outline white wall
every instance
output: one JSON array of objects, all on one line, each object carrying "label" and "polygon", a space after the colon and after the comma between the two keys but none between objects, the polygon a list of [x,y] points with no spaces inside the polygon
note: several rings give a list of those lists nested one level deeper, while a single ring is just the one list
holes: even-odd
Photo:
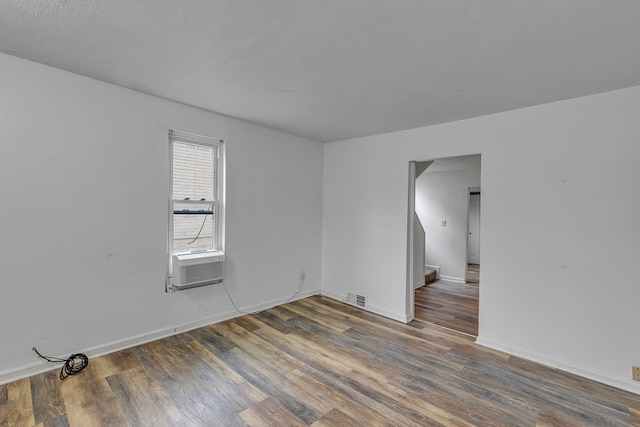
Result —
[{"label": "white wall", "polygon": [[[440,277],[445,280],[465,281],[467,262],[467,241],[469,194],[469,187],[480,187],[480,167],[474,169],[432,172],[428,169],[417,178],[415,198],[416,212],[425,229],[425,250],[426,264],[440,267]],[[442,226],[442,220],[446,220],[446,227]]]},{"label": "white wall", "polygon": [[425,232],[416,213],[414,215],[414,233],[413,248],[414,270],[413,274],[414,276],[414,288],[417,288],[425,284]]},{"label": "white wall", "polygon": [[[369,308],[397,319],[406,319],[411,309],[406,305],[407,288],[406,271],[407,249],[408,162],[467,154],[482,153],[482,285],[480,289],[479,342],[640,393],[638,384],[631,381],[631,364],[640,364],[640,341],[634,338],[640,317],[636,264],[640,256],[640,199],[637,186],[640,181],[640,87],[638,87],[446,124],[325,144],[322,291],[339,299],[352,290],[368,295]],[[544,274],[534,274],[533,269],[544,269]]]},{"label": "white wall", "polygon": [[322,165],[323,145],[315,142],[121,88],[6,55],[0,54],[0,125],[3,141],[0,145],[0,193],[4,199],[0,217],[2,283],[0,301],[0,383],[47,367],[30,351],[35,345],[44,354],[68,356],[71,352],[82,351],[97,354],[236,315],[221,285],[168,294],[164,293],[168,183],[168,128],[227,139],[226,284],[241,308],[249,309],[268,306],[289,298],[299,285],[300,269],[305,269],[306,279],[300,297],[320,292]]}]

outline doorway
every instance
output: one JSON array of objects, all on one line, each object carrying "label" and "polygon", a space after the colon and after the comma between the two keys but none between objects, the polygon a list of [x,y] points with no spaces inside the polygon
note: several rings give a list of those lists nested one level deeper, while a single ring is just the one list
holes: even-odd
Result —
[{"label": "doorway", "polygon": [[481,195],[479,187],[474,187],[469,189],[468,231],[467,244],[467,264],[466,283],[471,284],[479,284],[480,266],[480,229]]},{"label": "doorway", "polygon": [[[409,264],[414,275],[419,275],[423,265],[438,272],[438,279],[433,283],[417,287],[414,292],[416,277],[411,277],[411,318],[423,323],[428,323],[476,336],[478,328],[478,306],[479,298],[478,285],[467,284],[467,279],[473,280],[473,271],[469,272],[469,265],[480,265],[480,180],[481,156],[478,154],[445,158],[413,163],[410,167],[409,199],[409,211],[415,219],[409,223],[412,244],[419,240],[413,233],[420,228],[424,228],[424,259],[419,259],[414,247]],[[426,166],[420,174],[420,165]]]}]

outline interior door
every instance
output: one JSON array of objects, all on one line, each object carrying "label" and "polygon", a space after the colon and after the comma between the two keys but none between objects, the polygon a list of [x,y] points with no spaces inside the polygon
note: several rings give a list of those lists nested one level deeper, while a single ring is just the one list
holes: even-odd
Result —
[{"label": "interior door", "polygon": [[468,220],[468,248],[467,252],[468,256],[467,262],[470,264],[480,264],[480,192],[470,193],[470,198]]}]

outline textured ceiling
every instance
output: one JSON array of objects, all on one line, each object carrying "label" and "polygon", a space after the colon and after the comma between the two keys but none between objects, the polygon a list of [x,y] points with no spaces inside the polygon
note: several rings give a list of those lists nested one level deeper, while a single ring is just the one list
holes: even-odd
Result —
[{"label": "textured ceiling", "polygon": [[0,51],[133,89],[323,141],[330,141],[440,123],[640,84],[640,1],[632,0],[322,0],[110,0],[3,0],[0,4]]}]

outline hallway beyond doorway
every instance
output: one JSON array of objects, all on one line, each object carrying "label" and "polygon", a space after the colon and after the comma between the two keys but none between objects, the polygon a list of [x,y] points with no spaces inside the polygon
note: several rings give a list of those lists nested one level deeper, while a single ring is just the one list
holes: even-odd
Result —
[{"label": "hallway beyond doorway", "polygon": [[454,283],[440,280],[430,285],[421,287],[415,290],[415,320],[426,323],[430,323],[473,336],[478,336],[478,301],[479,287],[475,284]]}]

